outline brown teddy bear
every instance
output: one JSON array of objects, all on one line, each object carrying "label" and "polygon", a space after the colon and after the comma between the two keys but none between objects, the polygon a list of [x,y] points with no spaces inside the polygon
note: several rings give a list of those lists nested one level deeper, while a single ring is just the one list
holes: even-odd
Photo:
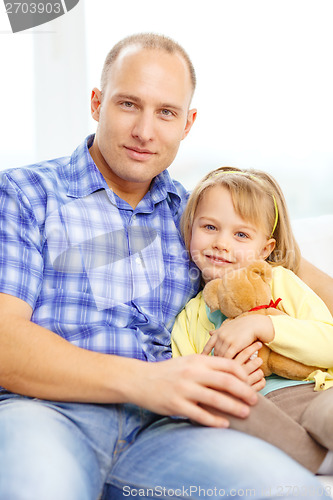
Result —
[{"label": "brown teddy bear", "polygon": [[[260,261],[256,261],[247,267],[226,273],[221,279],[215,279],[207,283],[203,291],[203,297],[205,302],[212,312],[219,309],[228,319],[225,321],[230,321],[236,317],[243,316],[250,314],[263,314],[267,315],[286,314],[276,308],[281,299],[273,303],[269,283],[272,278],[272,268],[266,261]],[[319,368],[305,365],[275,352],[265,345],[263,345],[258,354],[263,361],[261,368],[263,370],[265,377],[274,373],[285,378],[297,380],[303,380],[312,372]]]}]

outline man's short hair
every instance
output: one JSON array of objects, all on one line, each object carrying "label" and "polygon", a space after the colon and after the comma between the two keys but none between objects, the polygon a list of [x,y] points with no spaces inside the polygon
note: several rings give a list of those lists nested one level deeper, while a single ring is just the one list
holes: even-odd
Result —
[{"label": "man's short hair", "polygon": [[177,53],[182,56],[186,63],[188,68],[192,85],[192,91],[194,92],[196,85],[196,76],[194,67],[187,53],[177,42],[166,36],[153,33],[139,33],[127,37],[118,42],[109,52],[105,60],[101,76],[101,91],[103,92],[106,86],[110,68],[121,52],[125,48],[134,45],[138,45],[145,49],[156,49],[163,50],[171,54]]}]

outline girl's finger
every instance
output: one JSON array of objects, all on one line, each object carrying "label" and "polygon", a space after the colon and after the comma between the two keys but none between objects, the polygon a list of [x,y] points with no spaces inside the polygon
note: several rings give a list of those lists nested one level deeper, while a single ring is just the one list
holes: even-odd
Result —
[{"label": "girl's finger", "polygon": [[257,341],[252,344],[244,349],[238,354],[236,355],[235,359],[238,363],[243,364],[250,360],[251,356],[252,356],[262,347],[262,343],[258,341]]},{"label": "girl's finger", "polygon": [[265,386],[265,380],[264,375],[262,370],[257,368],[257,369],[248,376],[248,381],[249,385],[253,387],[256,384],[262,381],[264,381],[263,383]]},{"label": "girl's finger", "polygon": [[217,338],[218,337],[214,336],[209,339],[202,352],[202,354],[206,354],[206,355],[210,354],[210,353],[215,346],[217,339]]}]

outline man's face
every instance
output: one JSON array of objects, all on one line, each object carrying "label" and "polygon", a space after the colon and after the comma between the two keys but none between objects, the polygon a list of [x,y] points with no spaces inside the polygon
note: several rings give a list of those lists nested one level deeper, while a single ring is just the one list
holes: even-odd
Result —
[{"label": "man's face", "polygon": [[192,88],[188,69],[184,60],[177,54],[170,54],[162,50],[149,50],[131,46],[121,53],[111,67],[107,84],[102,96],[98,89],[94,89],[92,96],[92,116],[99,122],[94,143],[90,151],[95,162],[108,183],[117,194],[126,199],[126,193],[136,192],[139,200],[148,190],[152,179],[170,165],[176,156],[181,140],[187,135],[195,119],[196,110],[189,110]]}]

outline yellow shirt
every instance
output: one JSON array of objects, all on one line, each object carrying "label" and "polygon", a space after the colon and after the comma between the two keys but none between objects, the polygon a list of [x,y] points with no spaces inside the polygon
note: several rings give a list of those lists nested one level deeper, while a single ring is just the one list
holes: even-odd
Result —
[{"label": "yellow shirt", "polygon": [[[325,389],[333,385],[333,343],[333,317],[322,300],[303,282],[292,272],[282,267],[273,267],[273,278],[271,282],[272,297],[274,301],[279,298],[283,298],[277,307],[287,315],[270,316],[273,323],[275,334],[274,340],[268,344],[272,350],[303,363],[318,366],[328,370],[324,372],[314,372],[310,378],[316,380],[316,389],[323,384]],[[202,291],[189,302],[177,317],[172,333],[172,349],[174,357],[197,353],[201,353],[209,338],[209,331],[214,330],[214,325],[208,320],[205,304],[202,297]]]}]

